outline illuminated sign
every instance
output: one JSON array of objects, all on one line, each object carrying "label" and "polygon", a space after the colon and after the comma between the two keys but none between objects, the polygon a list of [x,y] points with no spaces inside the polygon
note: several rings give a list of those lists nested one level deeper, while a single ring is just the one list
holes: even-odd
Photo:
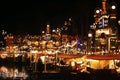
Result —
[{"label": "illuminated sign", "polygon": [[49,34],[45,36],[44,39],[45,40],[50,40],[51,38],[51,34],[50,36]]},{"label": "illuminated sign", "polygon": [[106,28],[102,29],[96,30],[96,37],[98,37],[102,34],[100,33],[105,33],[107,35],[111,35],[112,33],[112,32],[111,28]]},{"label": "illuminated sign", "polygon": [[99,28],[104,28],[108,26],[108,19],[106,18],[102,18],[99,23]]}]

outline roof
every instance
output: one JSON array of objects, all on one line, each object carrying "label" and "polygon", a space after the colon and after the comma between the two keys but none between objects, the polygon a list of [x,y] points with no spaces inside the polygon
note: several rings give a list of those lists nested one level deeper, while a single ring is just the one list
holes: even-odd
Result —
[{"label": "roof", "polygon": [[120,60],[120,55],[88,55],[87,57],[88,59],[101,60],[116,60],[114,59]]}]

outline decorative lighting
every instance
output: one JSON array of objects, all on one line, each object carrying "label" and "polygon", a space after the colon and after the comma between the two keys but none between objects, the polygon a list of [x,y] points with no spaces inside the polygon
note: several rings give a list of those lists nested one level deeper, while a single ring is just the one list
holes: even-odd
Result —
[{"label": "decorative lighting", "polygon": [[97,15],[99,12],[100,14],[100,10],[96,10]]},{"label": "decorative lighting", "polygon": [[45,33],[45,31],[42,31],[42,33]]},{"label": "decorative lighting", "polygon": [[115,10],[117,8],[115,7],[117,6],[113,5],[112,4],[111,9]]},{"label": "decorative lighting", "polygon": [[55,32],[55,29],[53,29],[52,32]]},{"label": "decorative lighting", "polygon": [[120,25],[120,20],[118,20],[118,24]]},{"label": "decorative lighting", "polygon": [[89,32],[88,37],[92,37],[92,33],[90,33]]}]

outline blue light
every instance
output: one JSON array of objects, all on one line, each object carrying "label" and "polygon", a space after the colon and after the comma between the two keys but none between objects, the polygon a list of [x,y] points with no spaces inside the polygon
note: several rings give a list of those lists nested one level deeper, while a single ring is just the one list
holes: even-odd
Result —
[{"label": "blue light", "polygon": [[76,44],[80,45],[82,43],[79,42]]}]

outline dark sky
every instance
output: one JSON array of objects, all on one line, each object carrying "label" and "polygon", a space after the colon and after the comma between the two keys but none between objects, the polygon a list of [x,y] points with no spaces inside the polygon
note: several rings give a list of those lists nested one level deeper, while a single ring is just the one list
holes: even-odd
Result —
[{"label": "dark sky", "polygon": [[84,32],[82,31],[87,31],[89,27],[94,21],[93,17],[94,11],[95,8],[100,4],[100,0],[38,0],[29,1],[23,0],[24,1],[20,0],[12,1],[11,0],[7,1],[2,0],[4,1],[0,2],[0,26],[5,29],[10,33],[19,33],[19,34],[23,33],[36,34],[40,34],[40,31],[46,27],[46,23],[49,22],[51,27],[54,28],[59,27],[65,23],[63,22],[69,18],[69,17],[73,17],[72,18],[75,23],[79,28],[79,32],[82,33]]}]

